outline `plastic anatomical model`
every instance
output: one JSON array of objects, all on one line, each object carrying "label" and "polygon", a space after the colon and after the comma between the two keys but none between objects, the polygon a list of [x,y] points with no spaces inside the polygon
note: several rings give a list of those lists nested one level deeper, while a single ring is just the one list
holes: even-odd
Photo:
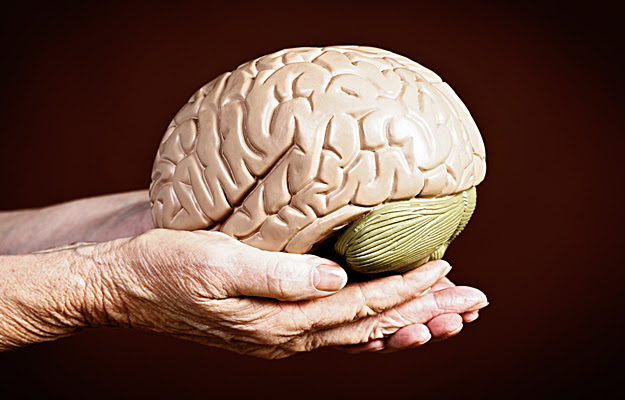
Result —
[{"label": "plastic anatomical model", "polygon": [[466,225],[476,205],[475,186],[483,180],[485,173],[485,148],[477,126],[458,96],[436,74],[407,58],[382,49],[354,46],[287,49],[255,59],[219,76],[198,90],[176,115],[164,135],[154,163],[150,193],[154,223],[159,227],[188,230],[203,229],[221,231],[245,243],[265,250],[306,253],[325,240],[333,240],[335,252],[344,256],[348,266],[362,272],[405,271],[442,256],[450,243]]}]

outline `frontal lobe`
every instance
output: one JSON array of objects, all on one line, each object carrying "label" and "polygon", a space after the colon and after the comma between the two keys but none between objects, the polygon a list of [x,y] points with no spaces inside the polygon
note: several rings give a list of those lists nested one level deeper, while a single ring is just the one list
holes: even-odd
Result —
[{"label": "frontal lobe", "polygon": [[479,132],[467,109],[447,84],[431,71],[406,58],[381,49],[352,46],[288,49],[256,59],[218,77],[200,89],[178,113],[164,135],[154,164],[150,194],[154,221],[157,226],[176,229],[205,229],[218,230],[260,249],[304,253],[331,234],[383,204],[418,197],[440,197],[460,192],[478,184],[485,175],[485,151]]}]

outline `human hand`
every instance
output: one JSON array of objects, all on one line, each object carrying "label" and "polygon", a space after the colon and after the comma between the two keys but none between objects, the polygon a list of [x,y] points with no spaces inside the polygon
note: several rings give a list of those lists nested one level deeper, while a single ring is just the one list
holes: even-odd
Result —
[{"label": "human hand", "polygon": [[[409,325],[401,328],[387,339],[377,339],[361,344],[349,346],[342,346],[338,349],[354,354],[365,352],[375,352],[388,353],[396,351],[420,346],[430,341],[440,341],[456,335],[463,329],[463,323],[474,322],[479,316],[479,310],[489,304],[486,302],[473,307],[473,310],[460,313],[449,312],[438,315],[426,322]],[[431,287],[431,293],[437,302],[450,295],[450,292],[435,293],[447,289],[456,287],[447,277],[443,277]]]},{"label": "human hand", "polygon": [[[221,233],[153,230],[132,239],[124,239],[98,245],[91,252],[81,252],[96,261],[102,274],[95,298],[102,299],[97,313],[101,317],[90,322],[95,325],[119,324],[144,328],[203,343],[265,358],[279,358],[325,346],[340,346],[370,343],[385,338],[387,343],[399,348],[405,347],[415,327],[426,323],[434,329],[452,315],[469,313],[486,305],[486,297],[478,289],[449,286],[426,292],[446,275],[450,269],[445,261],[432,262],[406,274],[380,278],[365,282],[345,284],[347,277],[342,269],[330,261],[313,256],[262,251],[243,244]],[[315,271],[321,264],[328,275],[317,275]]]}]

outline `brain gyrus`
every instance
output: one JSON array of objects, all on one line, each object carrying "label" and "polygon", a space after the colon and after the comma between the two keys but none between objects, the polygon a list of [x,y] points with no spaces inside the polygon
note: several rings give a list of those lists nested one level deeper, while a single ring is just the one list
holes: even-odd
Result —
[{"label": "brain gyrus", "polygon": [[485,176],[485,149],[479,132],[467,109],[450,87],[431,71],[405,57],[378,48],[351,46],[286,49],[243,64],[233,71],[222,74],[198,90],[176,115],[164,135],[154,163],[150,193],[155,226],[183,230],[205,229],[221,231],[259,249],[304,253],[335,232],[386,204],[416,198],[441,198],[462,192],[480,183]]}]

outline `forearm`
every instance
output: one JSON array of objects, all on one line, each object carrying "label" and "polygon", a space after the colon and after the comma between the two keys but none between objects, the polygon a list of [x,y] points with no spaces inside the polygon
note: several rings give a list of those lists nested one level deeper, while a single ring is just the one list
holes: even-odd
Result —
[{"label": "forearm", "polygon": [[153,227],[148,194],[146,190],[81,199],[38,209],[4,212],[0,212],[0,254],[21,254],[76,242],[101,242],[123,237],[135,236]]},{"label": "forearm", "polygon": [[127,239],[96,245],[92,244],[83,244],[23,255],[0,256],[0,351],[45,341],[53,340],[76,333],[82,328],[99,326],[116,325],[109,316],[120,314],[112,310],[119,305],[114,305],[115,299],[108,288],[112,279],[110,265],[101,262],[111,247],[128,240]]},{"label": "forearm", "polygon": [[0,321],[0,351],[33,343],[50,340],[69,335],[86,324],[79,311],[82,307],[78,294],[88,292],[86,274],[78,272],[68,249],[48,253],[6,256],[0,256],[0,313],[2,317]]}]

